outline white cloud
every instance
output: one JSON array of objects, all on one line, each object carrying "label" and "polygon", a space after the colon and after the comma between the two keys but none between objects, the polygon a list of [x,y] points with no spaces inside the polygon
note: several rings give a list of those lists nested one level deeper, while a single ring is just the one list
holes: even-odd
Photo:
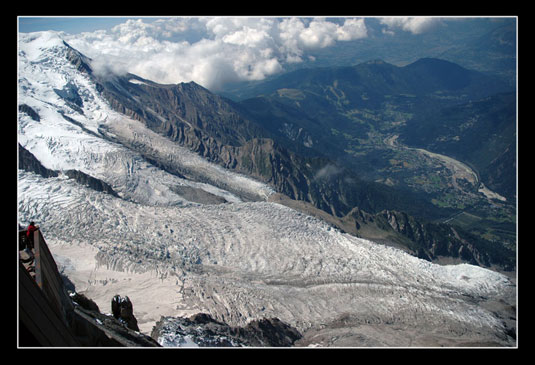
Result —
[{"label": "white cloud", "polygon": [[363,19],[346,19],[342,27],[334,23],[322,20],[315,20],[310,23],[308,27],[303,30],[298,36],[306,48],[323,48],[334,45],[335,41],[347,41],[367,37],[367,31]]},{"label": "white cloud", "polygon": [[346,19],[343,26],[337,29],[337,41],[348,41],[356,39],[363,38],[367,37],[367,30],[363,19],[359,19],[349,18],[351,19]]},{"label": "white cloud", "polygon": [[327,164],[327,165],[323,167],[315,173],[314,180],[322,180],[326,179],[328,180],[343,172],[342,168],[336,166],[331,164]]},{"label": "white cloud", "polygon": [[99,31],[66,36],[66,41],[94,60],[97,69],[103,72],[130,72],[151,80],[162,83],[173,83],[194,81],[214,91],[229,81],[250,80],[259,80],[282,71],[286,63],[301,62],[305,59],[313,59],[307,52],[312,50],[331,46],[340,41],[347,41],[367,37],[367,30],[363,19],[346,18],[341,24],[326,19],[233,17],[191,18],[180,17],[175,18],[127,20],[108,31]]},{"label": "white cloud", "polygon": [[383,33],[388,34],[393,34],[392,29],[398,28],[412,33],[413,34],[420,34],[425,32],[441,22],[440,18],[432,17],[386,17],[381,19],[381,23],[387,25],[391,30],[383,30]]}]

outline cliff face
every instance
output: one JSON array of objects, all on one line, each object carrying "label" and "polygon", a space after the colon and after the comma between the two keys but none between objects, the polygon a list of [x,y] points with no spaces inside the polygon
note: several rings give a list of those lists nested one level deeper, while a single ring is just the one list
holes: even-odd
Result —
[{"label": "cliff face", "polygon": [[49,177],[55,177],[59,175],[56,171],[45,168],[35,157],[35,156],[19,144],[18,145],[18,167],[24,170],[36,173],[46,178]]}]

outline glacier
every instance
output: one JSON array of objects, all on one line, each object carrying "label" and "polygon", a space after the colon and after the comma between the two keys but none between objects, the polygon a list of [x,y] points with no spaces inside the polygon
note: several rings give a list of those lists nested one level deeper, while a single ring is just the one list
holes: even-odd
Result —
[{"label": "glacier", "polygon": [[[226,170],[149,130],[142,124],[112,110],[87,75],[79,71],[67,59],[68,48],[56,31],[19,34],[18,51],[18,105],[25,104],[39,114],[39,121],[21,111],[18,115],[18,143],[30,152],[47,168],[59,171],[75,169],[106,182],[118,193],[117,197],[90,189],[60,173],[58,177],[46,178],[18,169],[18,221],[24,225],[31,220],[38,223],[60,269],[80,292],[92,299],[103,309],[110,307],[111,298],[117,294],[130,296],[141,332],[148,334],[161,316],[185,316],[202,312],[234,326],[242,326],[254,319],[277,317],[305,335],[295,346],[515,346],[517,340],[510,336],[511,317],[516,317],[516,286],[513,280],[497,272],[468,264],[439,265],[416,258],[402,251],[343,233],[323,221],[270,201],[273,188],[249,177]],[[176,176],[150,163],[146,155],[159,157],[187,172],[186,177]],[[201,203],[183,192],[192,189],[221,198],[218,204]],[[181,342],[161,339],[160,344]]]}]

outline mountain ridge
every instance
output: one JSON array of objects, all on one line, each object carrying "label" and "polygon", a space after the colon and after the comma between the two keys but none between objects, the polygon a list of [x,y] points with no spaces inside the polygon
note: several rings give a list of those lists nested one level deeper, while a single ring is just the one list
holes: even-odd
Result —
[{"label": "mountain ridge", "polygon": [[[332,215],[334,222],[340,222],[336,218],[357,219],[349,213],[356,207],[374,215],[386,210],[408,211],[413,214],[418,212],[421,217],[431,217],[431,210],[425,207],[425,201],[380,184],[365,182],[356,175],[322,156],[308,157],[289,147],[288,143],[274,142],[277,137],[256,122],[243,117],[239,105],[218,96],[194,82],[171,85],[161,85],[132,74],[118,75],[107,73],[102,75],[93,73],[89,59],[68,46],[68,60],[80,71],[85,73],[95,80],[97,89],[108,101],[113,109],[143,123],[152,130],[222,166],[254,177],[272,185],[276,190],[294,199],[310,202],[316,207]],[[169,159],[162,158],[158,153],[149,153],[144,156],[151,162],[181,176],[189,172],[178,169]],[[449,62],[432,59],[423,59],[405,67],[413,68],[435,66],[451,68],[455,71],[466,70]],[[434,254],[422,254],[421,250],[432,246],[431,241],[414,243],[414,237],[410,237],[409,252],[430,259]],[[379,68],[392,71],[400,69],[378,59],[351,68]],[[490,260],[475,260],[472,254],[467,261],[488,266]],[[363,223],[355,220],[347,231],[357,235],[355,228]],[[457,248],[447,254],[458,256]],[[248,195],[247,199],[257,200],[256,196]],[[141,144],[130,145],[139,150]],[[397,242],[405,240],[398,236]],[[376,226],[374,230],[385,229]]]},{"label": "mountain ridge", "polygon": [[[360,202],[367,209],[373,209],[372,201],[365,202],[365,197],[348,196],[329,208],[329,204],[322,203],[324,194],[320,186],[314,187],[314,178],[319,170],[332,163],[326,159],[313,161],[289,151],[271,138],[270,132],[262,129],[233,111],[231,106],[218,96],[194,83],[157,86],[153,83],[150,87],[129,82],[131,75],[120,78],[114,77],[112,82],[100,81],[103,96],[108,99],[113,109],[137,120],[143,121],[150,129],[225,167],[248,174],[272,184],[280,191],[295,199],[304,199],[320,205],[323,209],[327,209],[335,212],[339,210],[344,214]],[[140,88],[145,92],[151,89],[151,95],[156,95],[157,104],[174,105],[179,107],[172,112],[163,112],[156,105],[148,103],[132,103],[133,99],[125,99],[118,96],[117,90],[122,89],[139,97],[134,91]],[[340,174],[343,170],[336,166],[335,180],[341,186],[344,178],[348,181],[360,181],[355,175]],[[192,103],[184,93],[186,87],[189,91],[194,90],[198,104]],[[365,183],[371,190],[376,189],[373,184]],[[339,205],[347,198],[347,203],[340,209]],[[220,119],[213,123],[215,114]],[[160,112],[164,119],[158,118]],[[387,192],[389,188],[380,187]],[[327,178],[326,183],[332,182]],[[223,115],[218,111],[223,110]]]},{"label": "mountain ridge", "polygon": [[[507,84],[497,78],[475,71],[467,69],[452,62],[437,58],[425,57],[403,66],[397,66],[379,59],[372,60],[352,66],[341,66],[310,68],[298,69],[266,81],[258,82],[247,90],[247,94],[239,94],[223,93],[230,98],[237,97],[238,102],[260,95],[268,95],[283,87],[300,88],[303,84],[309,86],[319,85],[323,83],[332,84],[334,80],[343,81],[342,76],[349,83],[362,85],[365,89],[369,87],[370,75],[379,74],[383,79],[373,79],[374,87],[378,87],[384,95],[395,92],[429,93],[430,91],[447,90],[457,90],[469,86],[470,82],[484,82],[494,89],[508,88]],[[409,80],[418,73],[423,74],[414,81]],[[471,98],[477,98],[479,94],[471,94]],[[484,93],[495,93],[491,89]],[[474,93],[475,90],[467,90]]]}]

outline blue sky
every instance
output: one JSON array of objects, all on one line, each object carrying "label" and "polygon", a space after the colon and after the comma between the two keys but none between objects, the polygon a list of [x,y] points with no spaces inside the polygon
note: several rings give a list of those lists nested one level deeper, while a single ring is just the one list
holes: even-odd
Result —
[{"label": "blue sky", "polygon": [[[103,29],[107,30],[119,24],[123,23],[128,19],[138,19],[134,17],[69,17],[19,17],[19,31],[24,33],[28,32],[43,31],[48,30],[63,31],[70,34],[77,34],[83,32],[90,32]],[[144,22],[149,22],[151,18],[144,18]]]}]

